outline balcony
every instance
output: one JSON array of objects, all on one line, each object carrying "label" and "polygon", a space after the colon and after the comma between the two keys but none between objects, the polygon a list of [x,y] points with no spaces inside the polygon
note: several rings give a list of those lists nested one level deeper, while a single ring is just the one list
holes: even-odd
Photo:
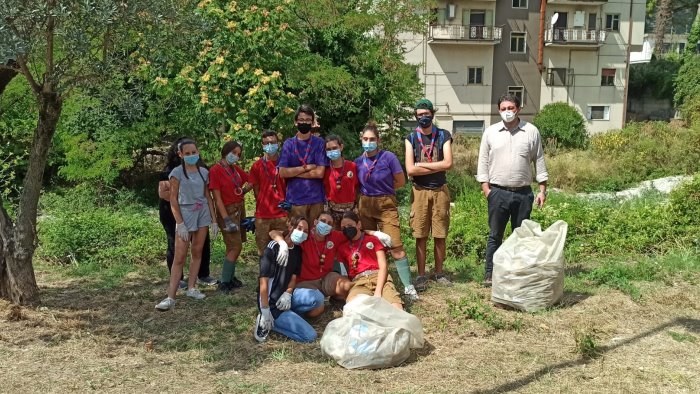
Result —
[{"label": "balcony", "polygon": [[457,25],[432,25],[429,29],[429,43],[436,44],[469,44],[494,45],[501,42],[502,32],[502,28],[493,26]]},{"label": "balcony", "polygon": [[567,29],[554,27],[545,31],[545,37],[544,41],[546,46],[575,47],[587,46],[592,47],[598,47],[605,43],[606,35],[606,30],[590,30],[581,28]]},{"label": "balcony", "polygon": [[604,5],[608,3],[608,1],[606,0],[548,0],[547,3],[550,4],[560,4],[577,5],[581,6],[594,5]]}]

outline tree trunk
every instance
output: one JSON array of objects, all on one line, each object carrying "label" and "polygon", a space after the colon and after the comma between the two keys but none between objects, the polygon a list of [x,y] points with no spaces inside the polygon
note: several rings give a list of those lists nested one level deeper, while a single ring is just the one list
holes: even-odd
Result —
[{"label": "tree trunk", "polygon": [[45,85],[43,90],[38,95],[40,107],[38,124],[35,132],[29,159],[29,166],[23,183],[23,187],[19,202],[16,221],[13,225],[4,209],[0,209],[0,282],[0,296],[18,304],[34,304],[39,302],[39,294],[34,273],[32,261],[36,245],[36,222],[38,202],[40,196],[45,165],[48,152],[60,116],[62,101],[60,97]]},{"label": "tree trunk", "polygon": [[653,34],[655,42],[653,52],[657,57],[662,55],[663,51],[663,43],[664,43],[666,27],[671,20],[672,14],[672,0],[659,0],[657,4],[657,11],[655,17],[655,24]]}]

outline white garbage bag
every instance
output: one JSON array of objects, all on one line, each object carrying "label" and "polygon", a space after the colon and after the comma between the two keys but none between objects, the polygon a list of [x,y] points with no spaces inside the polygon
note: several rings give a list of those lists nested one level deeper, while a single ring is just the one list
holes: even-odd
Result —
[{"label": "white garbage bag", "polygon": [[364,368],[376,369],[399,365],[409,357],[411,348],[421,348],[424,344],[422,323],[416,316],[396,308],[381,297],[372,297],[361,295],[346,304],[343,310],[343,317],[331,321],[325,329],[320,343],[323,353],[333,358],[342,366],[349,369]]},{"label": "white garbage bag", "polygon": [[568,227],[566,222],[559,220],[543,231],[538,223],[530,220],[524,220],[521,224],[501,246],[494,255],[494,263],[492,278],[492,301],[518,309],[530,312],[539,310],[553,305],[560,300],[563,295],[564,279],[564,257],[563,253]]}]

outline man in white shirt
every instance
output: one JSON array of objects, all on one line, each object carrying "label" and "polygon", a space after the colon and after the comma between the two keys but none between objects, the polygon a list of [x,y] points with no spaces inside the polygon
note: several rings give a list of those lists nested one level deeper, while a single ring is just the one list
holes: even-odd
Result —
[{"label": "man in white shirt", "polygon": [[[485,286],[490,287],[493,267],[493,255],[502,242],[506,225],[510,219],[512,229],[519,227],[524,219],[529,219],[534,201],[539,208],[545,203],[547,196],[547,182],[548,178],[540,134],[535,126],[519,118],[520,101],[517,96],[507,94],[500,97],[497,104],[503,121],[492,125],[484,131],[481,142],[476,179],[481,183],[481,188],[488,202],[489,234],[486,251]],[[539,186],[539,193],[534,197],[531,186],[533,175],[532,166],[533,162],[535,166],[535,178]]]}]

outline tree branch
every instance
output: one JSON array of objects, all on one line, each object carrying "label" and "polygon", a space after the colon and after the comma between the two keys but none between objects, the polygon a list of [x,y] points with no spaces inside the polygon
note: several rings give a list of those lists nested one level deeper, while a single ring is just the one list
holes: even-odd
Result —
[{"label": "tree branch", "polygon": [[28,69],[26,61],[24,56],[18,56],[17,62],[23,75],[24,75],[35,94],[39,95],[41,92],[41,86],[38,85],[29,69]]},{"label": "tree branch", "polygon": [[[47,20],[46,37],[47,42],[46,51],[46,70],[44,76],[44,84],[47,80],[47,78],[53,80],[54,63],[54,38],[55,22],[54,17],[51,13],[55,5],[55,0],[48,1],[49,13]],[[47,87],[45,83],[45,88]]]}]

